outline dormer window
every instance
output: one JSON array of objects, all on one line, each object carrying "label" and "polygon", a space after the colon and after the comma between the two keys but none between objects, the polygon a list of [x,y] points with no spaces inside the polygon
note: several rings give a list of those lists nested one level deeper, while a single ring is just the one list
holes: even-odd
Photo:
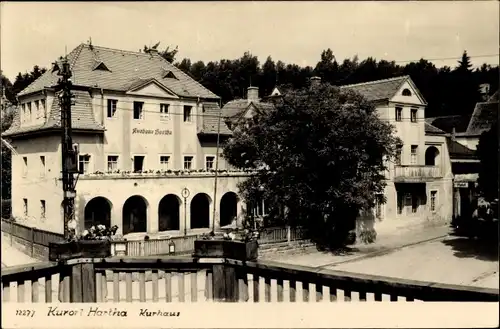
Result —
[{"label": "dormer window", "polygon": [[405,89],[402,91],[402,95],[405,96],[411,96],[412,94],[410,90],[409,89]]},{"label": "dormer window", "polygon": [[93,69],[93,70],[108,71],[110,72],[109,68],[101,61],[97,62]]},{"label": "dormer window", "polygon": [[164,79],[166,78],[177,79],[177,78],[172,71],[168,70],[167,69],[164,73],[163,77]]}]

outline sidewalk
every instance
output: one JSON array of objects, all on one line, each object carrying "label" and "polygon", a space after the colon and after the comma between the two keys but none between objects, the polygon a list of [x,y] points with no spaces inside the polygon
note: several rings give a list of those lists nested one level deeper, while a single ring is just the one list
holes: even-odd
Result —
[{"label": "sidewalk", "polygon": [[9,241],[2,237],[1,244],[2,250],[1,257],[1,264],[2,268],[7,267],[24,265],[32,263],[40,263],[41,261],[30,257],[19,250],[10,245]]},{"label": "sidewalk", "polygon": [[270,260],[274,260],[290,264],[315,267],[323,267],[335,265],[383,255],[400,249],[406,247],[446,237],[450,231],[449,225],[433,226],[423,225],[413,226],[402,228],[397,232],[379,234],[374,244],[364,244],[360,243],[349,247],[349,250],[339,254],[335,254],[327,251],[318,251],[314,246],[304,251],[294,251],[278,254],[265,254],[260,258]]}]

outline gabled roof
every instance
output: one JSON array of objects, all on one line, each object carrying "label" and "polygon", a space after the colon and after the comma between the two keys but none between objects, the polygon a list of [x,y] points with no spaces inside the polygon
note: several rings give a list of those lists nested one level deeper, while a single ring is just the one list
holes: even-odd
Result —
[{"label": "gabled roof", "polygon": [[261,111],[269,110],[273,108],[273,104],[259,101],[250,101],[250,102],[246,99],[237,99],[239,100],[234,100],[227,103],[223,106],[222,110],[222,114],[225,118],[230,120],[234,122],[239,120],[250,108],[254,107],[256,110]]},{"label": "gabled roof", "polygon": [[243,113],[249,108],[251,103],[247,101],[249,100],[243,99],[238,99],[227,102],[222,108],[222,113],[225,118],[233,118],[238,117]]},{"label": "gabled roof", "polygon": [[425,123],[425,133],[434,134],[446,134],[446,132],[426,122]]},{"label": "gabled roof", "polygon": [[497,90],[488,100],[488,102],[499,102],[499,91]]},{"label": "gabled roof", "polygon": [[485,131],[490,129],[494,123],[498,121],[498,112],[499,102],[486,102],[484,103],[477,103],[467,128],[466,133],[468,135],[479,135]]},{"label": "gabled roof", "polygon": [[[105,131],[104,127],[95,120],[92,108],[92,100],[88,91],[71,91],[75,96],[75,105],[72,106],[72,129],[100,132]],[[47,120],[43,123],[36,125],[32,125],[21,127],[20,116],[20,110],[15,111],[13,122],[10,128],[1,135],[4,136],[12,136],[37,131],[53,129],[61,127],[61,115],[59,98],[55,97],[48,114]]]},{"label": "gabled roof", "polygon": [[355,91],[361,94],[369,101],[388,101],[393,98],[396,94],[401,88],[405,82],[408,82],[413,88],[419,97],[425,105],[425,100],[416,87],[409,75],[397,77],[355,84],[339,86],[342,89],[346,89]]},{"label": "gabled roof", "polygon": [[449,155],[451,159],[477,159],[476,152],[457,142],[448,137],[446,140],[447,142],[448,149]]},{"label": "gabled roof", "polygon": [[[227,126],[225,118],[222,116],[220,107],[215,103],[204,103],[203,105],[202,126],[199,132],[201,134],[217,134],[218,132],[222,135],[230,135],[232,134],[231,130]],[[220,121],[220,131],[218,126]],[[221,116],[219,122],[219,115]]]},{"label": "gabled roof", "polygon": [[138,79],[132,82],[127,91],[128,92],[133,92],[138,90],[152,83],[156,85],[163,90],[169,93],[169,94],[173,94],[175,95],[176,94],[155,78],[144,79],[142,78],[138,78]]},{"label": "gabled roof", "polygon": [[[154,78],[167,88],[180,97],[197,97],[209,99],[218,99],[219,97],[197,82],[156,53],[143,53],[112,49],[103,47],[81,44],[67,55],[72,72],[72,81],[75,86],[95,87],[117,91],[124,91],[128,90],[132,82],[136,80],[139,76],[146,79]],[[22,96],[55,86],[59,78],[56,71],[49,70],[17,95]],[[94,70],[97,57],[110,71]],[[165,69],[170,70],[177,79],[164,78]]]},{"label": "gabled roof", "polygon": [[441,116],[437,117],[425,118],[425,122],[434,126],[442,130],[447,133],[452,133],[454,127],[456,133],[466,132],[469,121],[471,116],[465,115],[452,115],[450,116]]}]

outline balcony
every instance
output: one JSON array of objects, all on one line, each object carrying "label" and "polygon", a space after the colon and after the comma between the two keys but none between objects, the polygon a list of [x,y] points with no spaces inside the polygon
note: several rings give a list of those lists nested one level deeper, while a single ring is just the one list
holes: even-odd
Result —
[{"label": "balcony", "polygon": [[62,263],[48,262],[1,269],[3,303],[60,303],[96,303],[137,302],[148,303],[217,301],[218,302],[265,302],[276,301],[280,302],[357,301],[458,301],[477,302],[498,301],[498,290],[400,279],[289,265],[275,262],[265,261],[243,262],[230,259],[179,257],[145,257],[141,258],[124,257],[100,259],[75,259]]},{"label": "balcony", "polygon": [[394,181],[397,182],[417,182],[415,183],[425,182],[437,179],[443,177],[440,166],[409,165],[396,165],[394,173]]}]

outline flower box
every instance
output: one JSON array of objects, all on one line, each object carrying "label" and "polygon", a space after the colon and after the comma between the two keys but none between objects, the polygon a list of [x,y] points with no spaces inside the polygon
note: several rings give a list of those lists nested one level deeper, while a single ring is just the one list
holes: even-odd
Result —
[{"label": "flower box", "polygon": [[49,261],[62,261],[77,258],[103,258],[111,256],[111,244],[109,240],[81,240],[77,241],[69,241],[53,242],[49,243]]},{"label": "flower box", "polygon": [[195,240],[194,247],[194,252],[193,256],[199,258],[226,258],[244,261],[252,261],[257,259],[258,255],[258,242],[255,240],[246,242],[217,239],[212,240]]}]

